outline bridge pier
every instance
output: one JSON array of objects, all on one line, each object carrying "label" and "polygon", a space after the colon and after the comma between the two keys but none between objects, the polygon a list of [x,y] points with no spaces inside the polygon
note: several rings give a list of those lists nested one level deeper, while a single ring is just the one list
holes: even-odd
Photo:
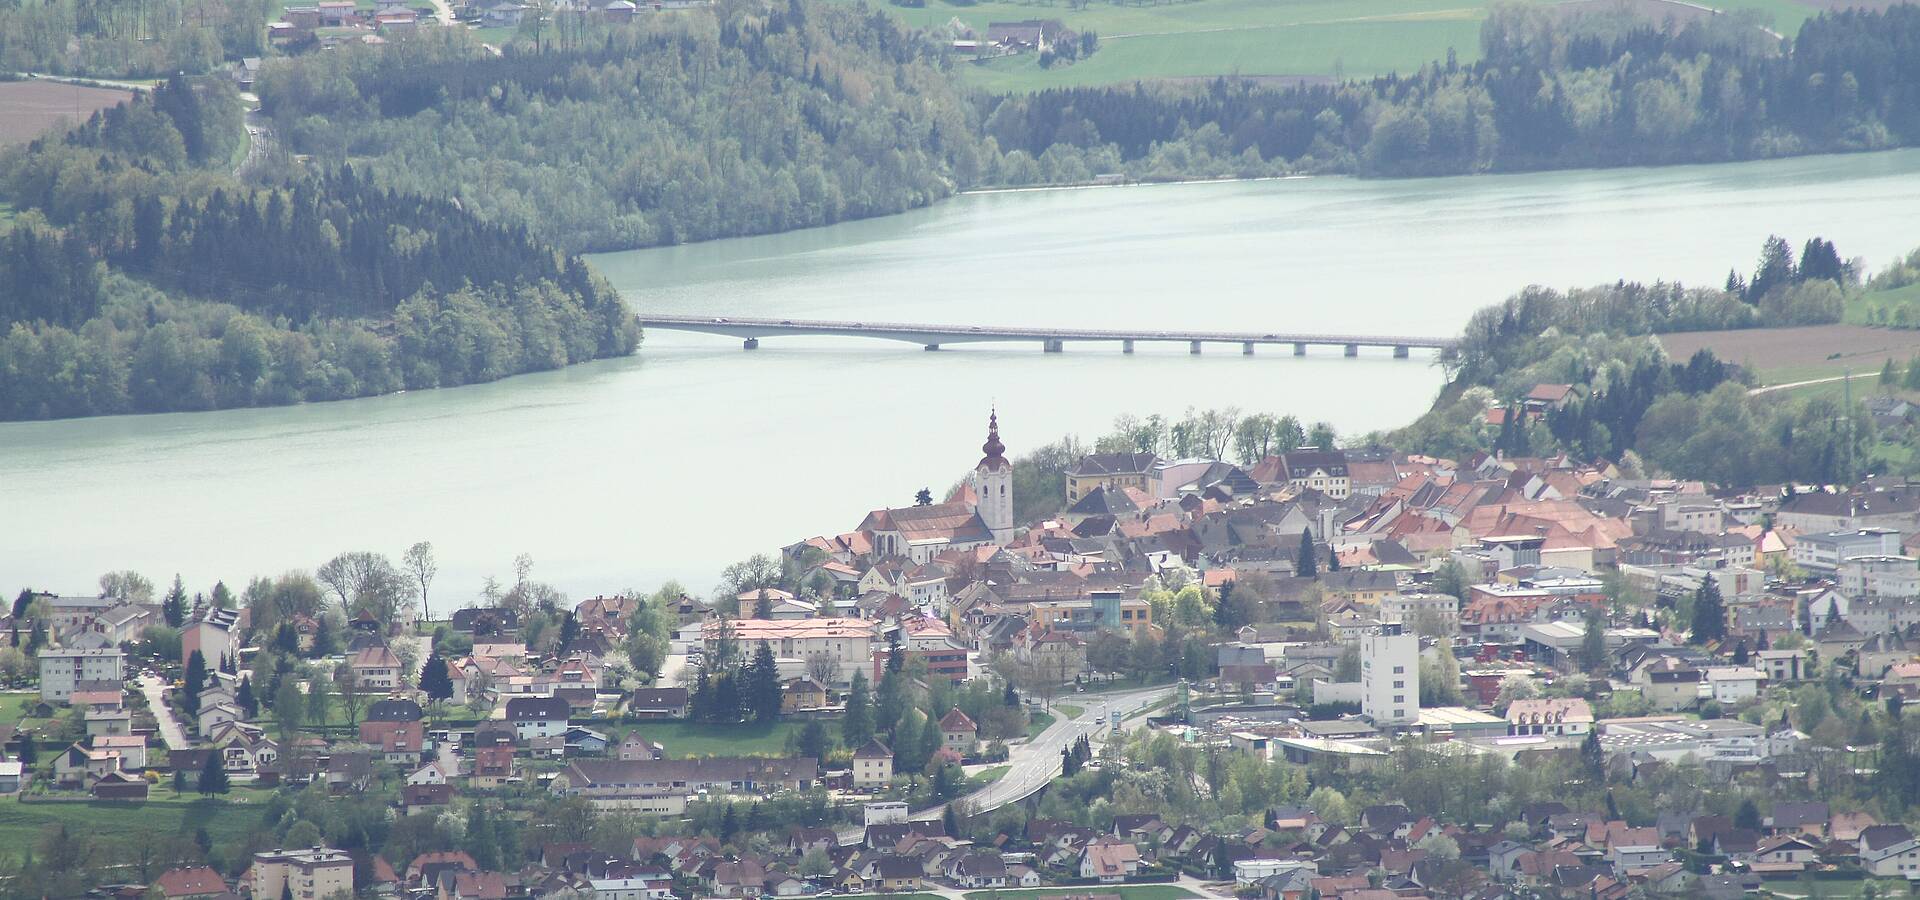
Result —
[{"label": "bridge pier", "polygon": [[1345,345],[1344,355],[1347,357],[1357,357],[1358,353],[1359,345],[1350,343]]},{"label": "bridge pier", "polygon": [[1056,339],[1043,340],[1043,351],[1049,353],[1059,353],[1063,351],[1063,341]]},{"label": "bridge pier", "polygon": [[1243,343],[1243,355],[1252,356],[1255,352],[1255,346],[1254,342],[1248,341]]},{"label": "bridge pier", "polygon": [[1297,356],[1305,356],[1307,351],[1307,344],[1303,342],[1295,342],[1293,345],[1293,355]]},{"label": "bridge pier", "polygon": [[923,349],[927,351],[937,351],[940,349],[940,345],[936,343],[931,343],[924,345]]},{"label": "bridge pier", "polygon": [[758,348],[759,344],[759,338],[748,338],[743,341],[743,348],[747,350],[753,350]]},{"label": "bridge pier", "polygon": [[1194,340],[1190,342],[1190,353],[1193,355],[1200,355],[1202,352],[1202,342],[1198,340]]},{"label": "bridge pier", "polygon": [[1131,354],[1135,352],[1135,343],[1133,339],[1123,339],[1123,353],[1127,354]]},{"label": "bridge pier", "polygon": [[1404,345],[1396,345],[1393,349],[1393,354],[1394,358],[1401,359],[1409,358],[1410,352],[1408,347]]}]

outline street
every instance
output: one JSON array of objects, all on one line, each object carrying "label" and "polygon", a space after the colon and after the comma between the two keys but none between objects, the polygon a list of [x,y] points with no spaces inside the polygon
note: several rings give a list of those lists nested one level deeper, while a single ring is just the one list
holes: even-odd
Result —
[{"label": "street", "polygon": [[150,709],[156,718],[161,738],[169,751],[191,749],[191,744],[187,739],[181,726],[165,702],[166,684],[156,676],[149,673],[140,675],[138,681],[139,686],[148,703]]},{"label": "street", "polygon": [[[1109,711],[1119,712],[1124,718],[1137,717],[1139,708],[1171,694],[1176,687],[1169,685],[1104,694],[1075,694],[1062,698],[1083,709],[1080,717],[1068,719],[1055,707],[1056,721],[1033,740],[1010,747],[1009,771],[995,782],[963,798],[970,803],[974,812],[985,812],[1024,798],[1037,791],[1059,773],[1061,750],[1085,735],[1091,735],[1108,727],[1094,720]],[[945,810],[942,806],[915,814],[916,821],[938,819]]]},{"label": "street", "polygon": [[[1060,772],[1061,750],[1085,735],[1091,735],[1110,726],[1094,721],[1108,711],[1119,712],[1125,721],[1144,716],[1140,709],[1174,693],[1176,685],[1162,686],[1109,693],[1070,694],[1071,705],[1083,708],[1079,717],[1068,718],[1055,706],[1056,721],[1030,741],[1010,746],[1007,772],[997,781],[959,799],[967,800],[975,814],[986,812],[1025,798],[1038,791]],[[857,843],[864,838],[864,827],[850,827],[837,833],[842,845]],[[912,814],[915,821],[935,821],[944,815],[945,803]]]}]

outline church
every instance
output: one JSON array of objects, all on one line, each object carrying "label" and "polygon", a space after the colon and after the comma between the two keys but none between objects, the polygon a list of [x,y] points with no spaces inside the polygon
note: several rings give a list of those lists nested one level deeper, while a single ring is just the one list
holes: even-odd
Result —
[{"label": "church", "polygon": [[997,411],[990,414],[988,436],[982,448],[983,456],[956,492],[944,503],[870,511],[857,530],[869,537],[876,555],[905,557],[917,564],[926,563],[947,550],[965,550],[987,545],[1004,546],[1014,537],[1012,463],[1004,456],[1005,448],[998,433]]}]

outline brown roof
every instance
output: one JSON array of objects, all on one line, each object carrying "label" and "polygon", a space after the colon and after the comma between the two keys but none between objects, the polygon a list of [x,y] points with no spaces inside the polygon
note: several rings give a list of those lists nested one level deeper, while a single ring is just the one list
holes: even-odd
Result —
[{"label": "brown roof", "polygon": [[159,876],[154,883],[167,898],[210,896],[224,893],[228,886],[213,869],[205,867],[174,868]]}]

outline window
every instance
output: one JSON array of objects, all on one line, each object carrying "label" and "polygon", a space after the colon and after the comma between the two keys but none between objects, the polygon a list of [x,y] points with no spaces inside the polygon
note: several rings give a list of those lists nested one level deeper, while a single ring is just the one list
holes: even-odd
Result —
[{"label": "window", "polygon": [[1398,703],[1405,703],[1404,695],[1395,694],[1393,698],[1393,702]]},{"label": "window", "polygon": [[1393,687],[1397,689],[1405,687],[1405,682],[1402,680],[1395,680],[1393,683]]},{"label": "window", "polygon": [[1405,674],[1405,666],[1396,666],[1392,669],[1394,674]]}]

